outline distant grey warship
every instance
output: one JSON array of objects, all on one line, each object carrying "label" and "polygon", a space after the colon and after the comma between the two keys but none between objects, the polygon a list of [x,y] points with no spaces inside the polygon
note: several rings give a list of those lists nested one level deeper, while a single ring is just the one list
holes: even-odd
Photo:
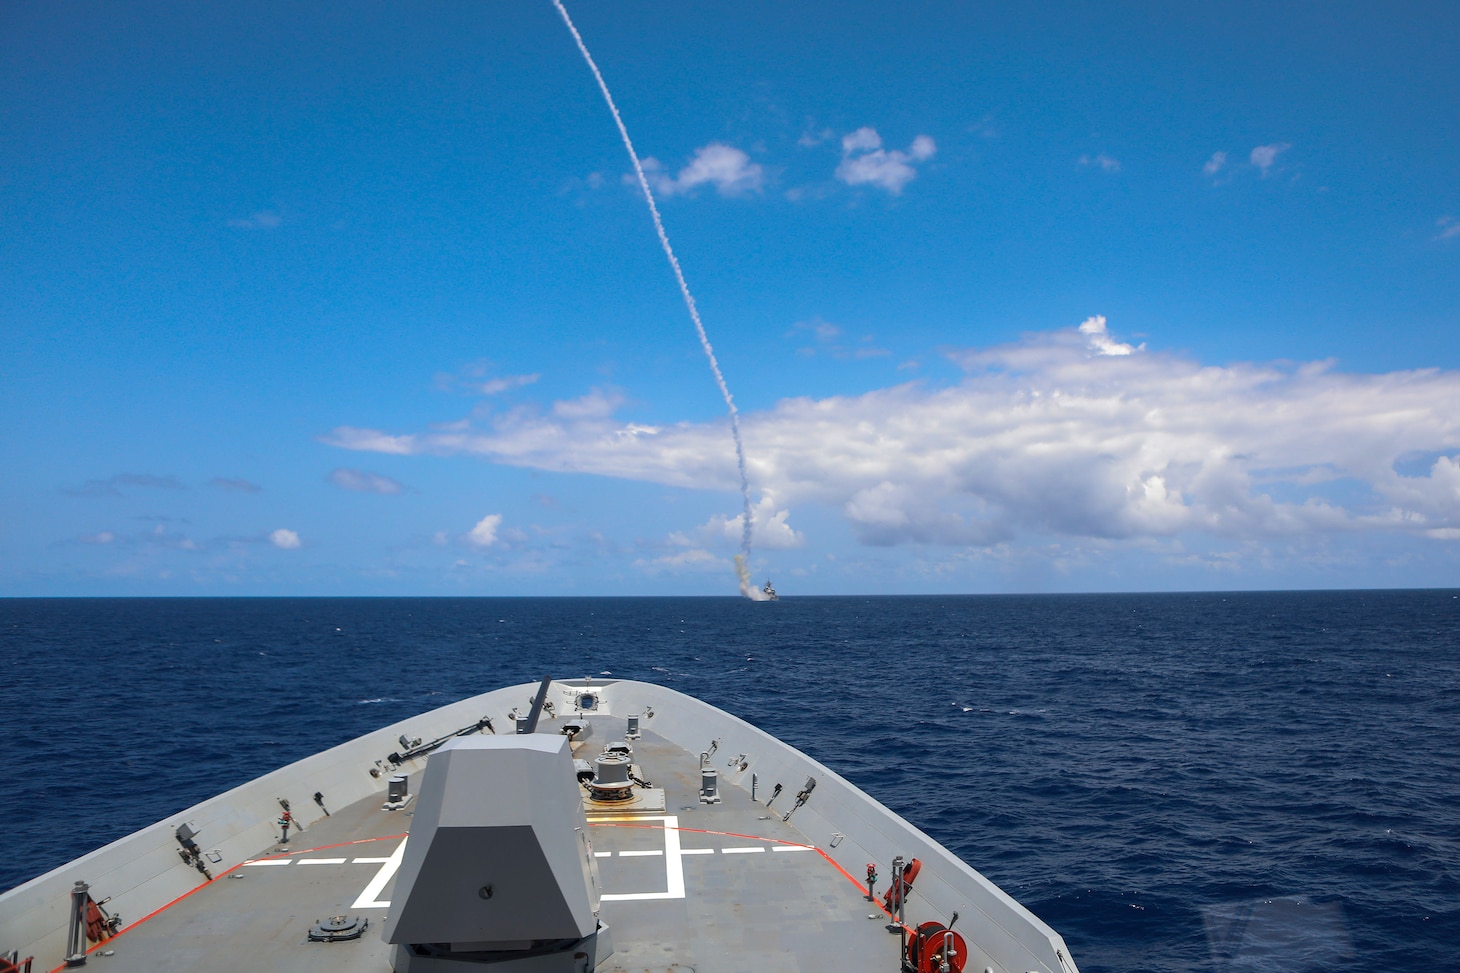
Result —
[{"label": "distant grey warship", "polygon": [[623,680],[544,680],[475,696],[360,737],[239,786],[0,895],[0,973],[33,973],[95,964],[107,973],[258,970],[318,973],[762,973],[768,971],[1078,973],[1060,936],[977,871],[828,768],[729,713],[662,686]]}]

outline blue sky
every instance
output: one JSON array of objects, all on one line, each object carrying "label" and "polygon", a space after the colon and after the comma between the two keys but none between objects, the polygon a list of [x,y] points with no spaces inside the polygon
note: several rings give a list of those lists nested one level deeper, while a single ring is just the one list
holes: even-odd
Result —
[{"label": "blue sky", "polygon": [[[1460,585],[1460,8],[1450,4],[706,3],[572,2],[567,5],[625,117],[741,416],[754,516],[751,570],[788,593],[1067,591]],[[732,594],[742,506],[727,415],[604,102],[551,2],[7,4],[0,12],[0,417],[0,594]]]}]

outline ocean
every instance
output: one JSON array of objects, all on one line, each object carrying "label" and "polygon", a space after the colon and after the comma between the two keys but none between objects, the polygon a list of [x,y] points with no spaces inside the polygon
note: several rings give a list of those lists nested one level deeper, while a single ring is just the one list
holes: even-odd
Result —
[{"label": "ocean", "polygon": [[924,597],[806,597],[760,605],[734,598],[0,599],[0,740],[4,740],[5,818],[0,833],[0,890],[11,887],[259,774],[394,721],[494,687],[542,678],[608,674],[670,685],[743,717],[830,766],[957,853],[1063,934],[1081,971],[1399,971],[1453,968],[1460,927],[1460,592],[1420,591]]}]

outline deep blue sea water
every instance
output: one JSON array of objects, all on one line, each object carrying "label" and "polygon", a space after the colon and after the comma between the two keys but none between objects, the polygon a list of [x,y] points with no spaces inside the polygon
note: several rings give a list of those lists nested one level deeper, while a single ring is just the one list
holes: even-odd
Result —
[{"label": "deep blue sea water", "polygon": [[1082,971],[1440,970],[1460,966],[1460,592],[1422,591],[1051,596],[787,598],[773,605],[728,598],[576,599],[125,599],[0,600],[0,707],[5,817],[0,832],[0,890],[266,771],[396,720],[504,684],[600,673],[667,684],[738,714],[829,765],[964,857],[1062,933]]}]

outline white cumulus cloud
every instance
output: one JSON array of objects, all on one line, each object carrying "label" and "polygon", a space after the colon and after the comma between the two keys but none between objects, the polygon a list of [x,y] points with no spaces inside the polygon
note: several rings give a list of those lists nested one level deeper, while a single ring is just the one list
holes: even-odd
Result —
[{"label": "white cumulus cloud", "polygon": [[419,451],[415,436],[392,437],[375,430],[364,429],[348,426],[339,426],[328,435],[320,438],[327,444],[349,449],[400,455],[410,455]]},{"label": "white cumulus cloud", "polygon": [[987,507],[981,508],[979,516],[945,510],[935,499],[921,495],[918,487],[888,479],[854,492],[842,505],[842,513],[852,525],[856,535],[863,543],[876,546],[889,546],[904,543],[947,544],[963,546],[982,546],[1006,540],[1013,536],[1012,530],[987,516]]},{"label": "white cumulus cloud", "polygon": [[[645,175],[656,195],[663,196],[687,194],[704,185],[713,185],[717,192],[725,196],[740,196],[758,193],[762,190],[766,176],[764,168],[759,164],[751,162],[747,153],[730,145],[716,142],[697,149],[692,160],[676,174],[670,175],[658,160],[650,157],[641,160]],[[634,184],[638,181],[632,175],[624,177],[627,183]]]},{"label": "white cumulus cloud", "polygon": [[[789,525],[790,509],[778,509],[774,495],[767,493],[754,504],[751,511],[752,541],[756,548],[783,550],[801,547],[805,542],[804,536]],[[694,531],[693,540],[682,532],[671,535],[671,542],[686,546],[693,544],[727,543],[738,546],[743,538],[744,512],[731,516],[717,513]]]},{"label": "white cumulus cloud", "polygon": [[498,542],[498,532],[503,519],[501,514],[491,514],[482,518],[466,535],[467,542],[478,547],[489,547]]},{"label": "white cumulus cloud", "polygon": [[1092,352],[1099,355],[1114,356],[1130,355],[1139,349],[1128,344],[1116,341],[1109,335],[1106,318],[1100,314],[1086,319],[1078,328],[1079,333],[1087,336],[1088,344]]},{"label": "white cumulus cloud", "polygon": [[1227,162],[1227,153],[1223,151],[1216,151],[1202,167],[1203,174],[1209,177],[1215,177],[1225,166]]},{"label": "white cumulus cloud", "polygon": [[931,159],[936,152],[936,144],[930,136],[919,134],[906,151],[884,149],[880,135],[872,127],[864,127],[844,136],[842,140],[843,157],[834,174],[837,179],[848,185],[875,185],[897,196],[918,173],[913,164]]},{"label": "white cumulus cloud", "polygon": [[[1433,369],[1375,374],[1341,372],[1331,363],[1209,365],[1117,339],[1104,319],[1095,315],[1078,326],[1031,334],[1012,344],[949,353],[965,374],[951,385],[912,382],[853,395],[789,399],[740,419],[751,483],[763,493],[754,520],[766,546],[800,537],[779,514],[811,504],[838,513],[865,544],[993,545],[1060,536],[1138,542],[1200,536],[1258,542],[1303,536],[1377,534],[1443,539],[1460,527],[1460,372]],[[734,451],[724,422],[663,424],[651,435],[632,433],[602,399],[597,408],[522,408],[484,419],[482,425],[399,436],[363,429],[335,439],[341,446],[375,442],[390,451],[407,442],[415,453],[479,455],[497,463],[553,471],[574,471],[690,488],[732,490],[738,488]],[[685,540],[700,547],[736,533],[737,517],[713,518]]]},{"label": "white cumulus cloud", "polygon": [[269,542],[281,550],[292,550],[300,548],[302,544],[299,534],[292,530],[284,528],[273,530],[269,535]]},{"label": "white cumulus cloud", "polygon": [[1289,143],[1275,143],[1267,145],[1262,145],[1252,148],[1250,155],[1250,161],[1252,165],[1258,168],[1262,176],[1266,177],[1275,164],[1280,154],[1291,148]]},{"label": "white cumulus cloud", "polygon": [[532,384],[539,380],[540,374],[529,374],[495,377],[481,382],[478,387],[479,391],[487,395],[495,395]]}]

